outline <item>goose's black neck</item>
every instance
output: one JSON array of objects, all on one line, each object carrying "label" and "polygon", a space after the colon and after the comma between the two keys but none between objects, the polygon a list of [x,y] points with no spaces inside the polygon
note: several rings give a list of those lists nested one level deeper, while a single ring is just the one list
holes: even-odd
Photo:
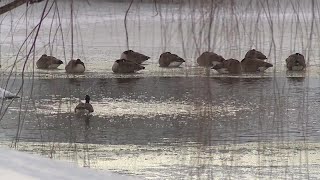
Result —
[{"label": "goose's black neck", "polygon": [[88,95],[86,95],[85,100],[86,103],[89,103],[90,101],[90,96]]}]

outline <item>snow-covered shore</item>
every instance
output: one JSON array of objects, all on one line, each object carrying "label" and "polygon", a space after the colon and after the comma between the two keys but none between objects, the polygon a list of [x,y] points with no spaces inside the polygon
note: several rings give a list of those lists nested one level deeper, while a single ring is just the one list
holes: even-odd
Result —
[{"label": "snow-covered shore", "polygon": [[109,179],[116,180],[128,180],[139,179],[139,178],[116,174],[114,173],[85,168],[78,167],[73,164],[65,162],[61,162],[54,160],[48,159],[35,155],[33,155],[8,149],[0,149],[0,179],[9,179],[13,180],[18,179],[30,180],[39,179],[53,180],[60,179],[69,179],[86,180],[91,179],[100,180],[105,180]]}]

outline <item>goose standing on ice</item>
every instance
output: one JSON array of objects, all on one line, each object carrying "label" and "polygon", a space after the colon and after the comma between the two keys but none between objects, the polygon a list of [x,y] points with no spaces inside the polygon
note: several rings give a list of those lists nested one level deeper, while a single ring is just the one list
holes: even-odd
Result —
[{"label": "goose standing on ice", "polygon": [[37,68],[42,69],[55,69],[62,64],[64,63],[60,60],[52,56],[49,56],[45,54],[43,54],[36,63]]},{"label": "goose standing on ice", "polygon": [[17,96],[17,95],[6,90],[2,88],[0,88],[0,98],[4,99],[8,99],[19,98],[19,96]]},{"label": "goose standing on ice", "polygon": [[169,52],[165,52],[160,55],[159,62],[160,67],[179,67],[184,61],[185,63],[185,60],[177,55],[175,54],[173,54]]},{"label": "goose standing on ice", "polygon": [[83,73],[85,70],[85,66],[83,62],[79,59],[75,60],[70,60],[68,64],[66,65],[65,69],[67,73]]},{"label": "goose standing on ice", "polygon": [[212,67],[223,62],[225,59],[221,56],[215,53],[211,52],[205,52],[203,53],[197,58],[197,62],[199,66],[210,67]]},{"label": "goose standing on ice", "polygon": [[124,51],[121,55],[120,59],[123,59],[132,61],[138,64],[141,64],[149,59],[150,59],[150,57],[140,53],[136,52],[132,50],[126,50],[128,51]]},{"label": "goose standing on ice", "polygon": [[87,95],[85,97],[85,103],[81,102],[75,107],[75,113],[80,114],[80,113],[84,114],[88,114],[94,112],[93,106],[90,103],[90,97],[91,96]]},{"label": "goose standing on ice", "polygon": [[301,71],[305,69],[306,68],[305,59],[303,55],[299,53],[297,53],[290,55],[286,60],[286,62],[287,70],[292,71]]},{"label": "goose standing on ice", "polygon": [[143,69],[145,69],[145,67],[141,65],[131,61],[123,59],[119,59],[115,61],[112,67],[112,71],[115,73],[133,73]]},{"label": "goose standing on ice", "polygon": [[240,74],[242,69],[241,66],[241,65],[240,61],[239,61],[235,59],[228,59],[224,61],[223,62],[212,67],[212,69],[214,69],[218,72],[222,74]]}]

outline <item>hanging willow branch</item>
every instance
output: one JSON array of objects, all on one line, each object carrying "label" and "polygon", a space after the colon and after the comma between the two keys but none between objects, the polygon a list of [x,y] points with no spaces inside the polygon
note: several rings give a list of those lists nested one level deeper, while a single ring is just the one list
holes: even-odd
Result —
[{"label": "hanging willow branch", "polygon": [[0,15],[12,10],[13,9],[14,9],[26,3],[31,3],[29,4],[37,3],[42,1],[44,0],[16,0],[12,2],[0,7]]},{"label": "hanging willow branch", "polygon": [[124,21],[125,30],[126,36],[126,42],[127,48],[129,51],[129,39],[128,35],[127,22],[127,17],[131,7],[134,1],[135,0],[131,0],[130,4],[127,10],[126,11]]}]

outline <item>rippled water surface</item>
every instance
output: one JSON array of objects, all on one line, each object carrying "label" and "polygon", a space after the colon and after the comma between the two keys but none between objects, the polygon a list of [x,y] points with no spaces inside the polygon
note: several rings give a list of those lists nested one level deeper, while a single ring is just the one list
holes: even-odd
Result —
[{"label": "rippled water surface", "polygon": [[[301,48],[307,54],[309,66],[306,72],[285,72],[283,58],[305,43],[308,39],[299,38],[295,47],[290,39],[284,38],[282,46],[268,51],[269,46],[268,33],[263,36],[266,44],[252,44],[248,34],[239,36],[239,47],[229,46],[228,41],[214,48],[226,57],[243,57],[246,50],[253,46],[258,47],[268,53],[268,61],[274,63],[275,67],[262,74],[218,75],[214,70],[198,67],[195,60],[197,55],[195,43],[186,43],[185,49],[181,48],[178,29],[179,6],[175,4],[167,7],[167,12],[160,20],[153,3],[135,5],[130,13],[129,34],[131,47],[152,57],[145,65],[146,69],[134,74],[115,74],[110,71],[113,62],[126,47],[123,26],[123,16],[129,4],[96,1],[81,1],[76,4],[76,32],[74,56],[82,58],[86,65],[86,72],[81,75],[69,75],[65,73],[63,64],[58,70],[43,70],[33,69],[32,57],[27,63],[25,71],[22,75],[23,64],[21,60],[12,68],[18,48],[25,37],[25,22],[18,17],[23,16],[14,10],[11,16],[17,30],[10,30],[11,20],[4,18],[1,27],[1,61],[1,87],[5,87],[14,93],[20,91],[21,99],[1,100],[0,142],[1,146],[13,146],[20,150],[42,155],[47,157],[74,162],[81,166],[113,171],[149,179],[320,179],[320,124],[319,117],[320,101],[319,97],[320,89],[318,58],[316,51],[318,45],[315,40],[310,50]],[[45,20],[38,41],[34,61],[44,53],[51,53],[64,60],[63,48],[66,52],[66,56],[70,57],[68,5],[61,1],[60,5],[65,41],[64,48],[62,41],[56,38],[55,44],[48,44],[48,37],[52,16]],[[158,55],[165,50],[170,50],[182,55],[188,61],[180,68],[160,68],[157,64]],[[91,95],[91,102],[95,111],[89,116],[76,116],[73,109],[86,94]],[[29,26],[36,24],[43,2],[28,12]],[[251,25],[250,16],[239,14],[239,20]],[[165,38],[160,23],[168,24]],[[187,25],[189,21],[187,8],[183,14]],[[304,23],[309,24],[308,18],[310,14],[306,13]],[[269,18],[262,15],[262,22],[267,22]],[[11,68],[13,72],[7,83]],[[24,50],[18,59],[23,57]]]},{"label": "rippled water surface", "polygon": [[[224,178],[263,178],[275,175],[284,178],[318,177],[318,144],[320,133],[320,125],[318,120],[319,98],[319,79],[298,77],[263,77],[257,76],[248,78],[199,76],[195,77],[157,77],[95,78],[74,78],[36,79],[34,83],[33,98],[20,105],[19,100],[15,100],[1,122],[2,145],[6,145],[12,140],[19,141],[17,148],[51,157],[77,162],[79,165],[137,175],[148,178],[167,179],[185,178],[190,179],[219,177]],[[91,117],[77,117],[74,113],[74,108],[84,94],[90,94],[95,111]],[[17,140],[17,127],[19,123],[17,116],[20,111],[24,123]],[[17,79],[15,83],[19,84],[21,80]],[[27,79],[26,84],[32,83]]]}]

